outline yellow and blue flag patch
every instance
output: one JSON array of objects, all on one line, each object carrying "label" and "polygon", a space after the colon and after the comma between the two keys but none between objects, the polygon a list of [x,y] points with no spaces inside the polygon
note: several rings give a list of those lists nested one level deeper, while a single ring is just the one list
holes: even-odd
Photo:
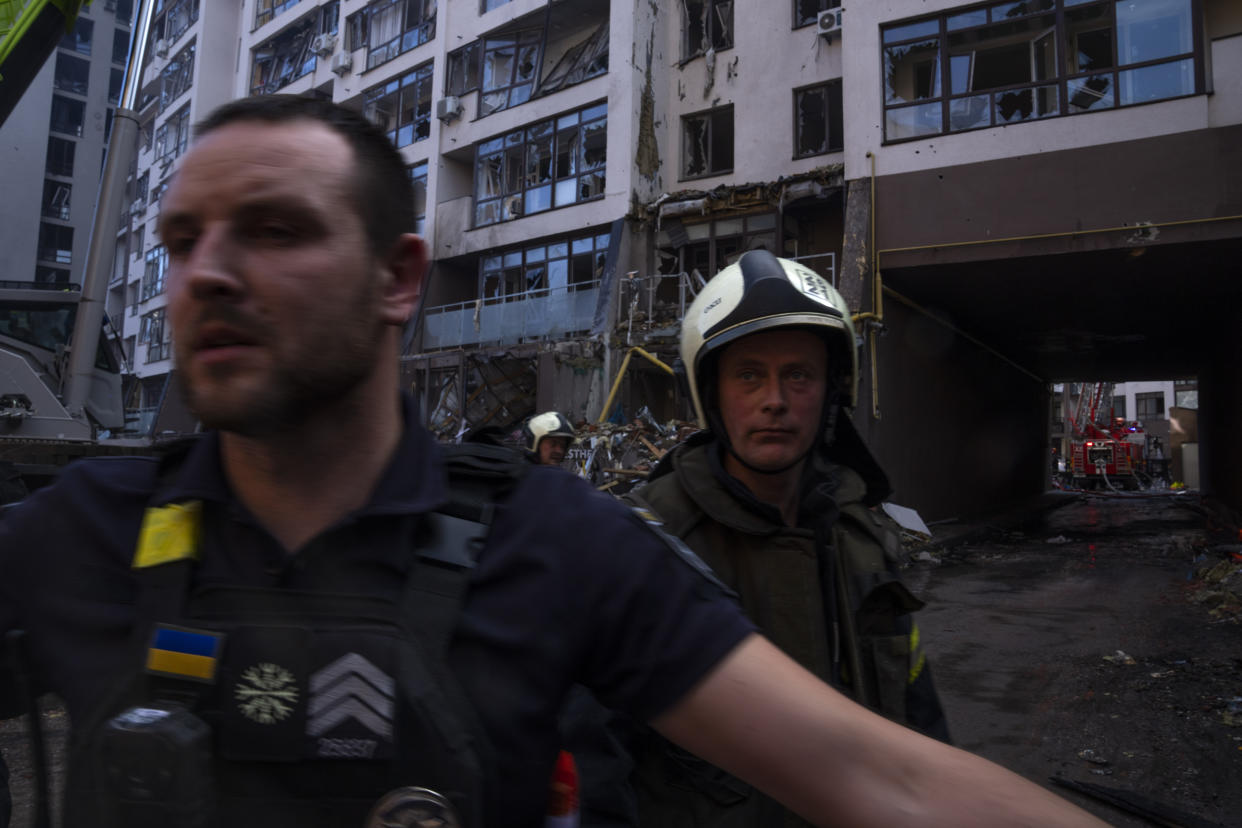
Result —
[{"label": "yellow and blue flag patch", "polygon": [[215,681],[217,666],[224,635],[218,633],[159,625],[155,631],[148,653],[146,665],[147,672],[170,677],[211,683]]}]

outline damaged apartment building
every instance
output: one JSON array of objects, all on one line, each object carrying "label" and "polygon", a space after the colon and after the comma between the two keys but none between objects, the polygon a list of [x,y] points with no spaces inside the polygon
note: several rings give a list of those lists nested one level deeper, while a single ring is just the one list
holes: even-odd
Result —
[{"label": "damaged apartment building", "polygon": [[[822,1],[742,6],[733,2],[620,2],[605,0],[377,0],[247,0],[242,5],[163,0],[148,47],[141,108],[142,136],[109,299],[112,318],[122,318],[140,406],[154,406],[172,367],[163,315],[166,256],[153,231],[163,189],[187,143],[190,126],[223,101],[250,94],[319,94],[356,109],[384,128],[408,162],[423,233],[431,248],[432,273],[418,322],[408,333],[404,371],[430,425],[445,436],[483,425],[511,428],[532,411],[558,407],[577,421],[649,408],[659,418],[681,416],[669,373],[680,314],[701,283],[746,249],[760,247],[802,259],[830,279],[835,279],[843,234],[841,46],[815,34]],[[635,346],[655,358],[631,360],[611,412],[601,412],[619,366]]]},{"label": "damaged apartment building", "polygon": [[[933,517],[957,508],[958,490],[1000,501],[1043,486],[1052,388],[1055,382],[1199,377],[1205,478],[1242,492],[1242,457],[1214,462],[1208,443],[1242,402],[1240,370],[1208,355],[1230,349],[1218,339],[1237,324],[1205,321],[1242,305],[1224,269],[1241,255],[1242,7],[1234,0],[891,0],[845,9],[832,0],[249,0],[237,3],[160,0],[143,76],[142,139],[109,298],[109,316],[124,319],[126,349],[148,405],[172,368],[163,316],[166,257],[152,230],[162,193],[196,121],[225,100],[252,94],[319,94],[357,110],[384,128],[407,162],[433,268],[416,324],[407,331],[402,369],[428,423],[445,439],[477,427],[513,428],[532,412],[556,407],[577,421],[650,415],[659,421],[689,416],[671,375],[680,317],[703,283],[748,249],[763,248],[803,262],[839,288],[857,316],[862,388],[854,418],[907,498]],[[945,487],[938,469],[970,470],[970,487]],[[911,450],[910,434],[941,434]]]},{"label": "damaged apartment building", "polygon": [[[434,216],[427,229],[435,263],[431,286],[405,365],[432,427],[442,434],[487,425],[509,428],[532,411],[557,408],[575,420],[630,417],[645,407],[659,420],[682,416],[670,371],[681,314],[703,282],[747,249],[762,248],[800,259],[833,280],[842,237],[842,138],[840,54],[813,31],[825,2],[741,10],[732,2],[624,3],[587,0],[535,3],[515,1],[476,13],[468,4],[446,9],[450,36],[444,78],[433,83],[437,124],[428,185]],[[782,101],[780,117],[744,118],[735,105],[768,98]],[[761,43],[738,40],[738,27],[764,32]],[[612,388],[623,365],[626,371],[613,396]],[[791,37],[806,47],[791,52]]]}]

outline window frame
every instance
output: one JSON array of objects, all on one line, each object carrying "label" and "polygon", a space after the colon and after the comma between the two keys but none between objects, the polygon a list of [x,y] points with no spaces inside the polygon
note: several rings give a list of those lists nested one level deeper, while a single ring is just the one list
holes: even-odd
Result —
[{"label": "window frame", "polygon": [[168,257],[165,245],[159,244],[154,246],[142,255],[144,262],[144,271],[142,275],[139,301],[144,302],[165,293],[168,268]]},{"label": "window frame", "polygon": [[[961,6],[935,14],[901,19],[880,25],[880,71],[882,111],[882,141],[885,145],[1016,124],[1133,107],[1205,94],[1202,0],[1183,0],[1188,23],[1183,36],[1189,38],[1190,50],[1124,63],[1119,54],[1119,27],[1116,10],[1124,0],[1027,0],[1038,7],[1011,17],[998,18],[993,12],[1022,3],[994,2]],[[952,39],[962,43],[975,36],[993,52],[1007,47],[995,32],[1031,23],[1025,37],[1011,38],[1012,48],[1022,45],[1030,47],[1031,76],[1025,80],[973,89],[979,49],[970,50],[965,92],[955,91],[954,72],[965,53],[954,54]],[[898,99],[893,87],[891,51],[925,44],[932,50],[932,87],[927,94]],[[1124,87],[1133,84],[1138,73],[1168,67],[1187,67],[1190,90],[1142,100],[1123,100]],[[1110,31],[1110,66],[1071,70],[1067,51],[1072,37],[1103,30]],[[1051,36],[1051,77],[1038,78],[1039,41]],[[1074,28],[1074,18],[1086,19],[1093,10],[1103,10],[1102,25]],[[897,120],[900,112],[908,112],[914,120],[904,122]],[[1154,5],[1158,0],[1136,0]]]},{"label": "window frame", "polygon": [[[728,4],[728,22],[719,22],[723,42],[716,44],[714,34],[706,34],[705,37],[714,41],[704,48],[702,38],[699,45],[692,45],[690,41],[692,34],[690,2],[682,0],[681,35],[681,44],[682,64],[705,55],[708,49],[714,49],[717,53],[733,48],[735,42],[733,34],[734,24],[734,8],[737,0],[697,0],[706,10],[705,18],[709,21],[719,20],[713,13],[721,4]],[[708,32],[713,27],[709,24]]]},{"label": "window frame", "polygon": [[[399,148],[429,139],[431,130],[432,100],[434,96],[434,61],[428,61],[363,93],[363,113],[365,117],[385,132],[391,142]],[[380,111],[380,103],[390,99],[393,105],[391,128],[377,119],[376,113]],[[402,135],[409,130],[409,140],[403,140]],[[411,105],[406,107],[407,95],[412,98]],[[411,113],[408,122],[404,121],[407,112]]]},{"label": "window frame", "polygon": [[[598,278],[585,279],[575,278],[575,263],[586,257],[596,260],[602,256],[605,265],[611,239],[610,230],[600,232],[572,234],[509,247],[487,253],[478,259],[477,297],[486,304],[505,303],[546,296],[556,292],[573,292],[590,289],[598,284]],[[549,281],[553,262],[564,262],[564,283],[554,285]],[[496,279],[498,284],[507,289],[489,296],[487,292],[489,278]],[[512,285],[519,285],[521,290],[508,290]],[[536,277],[534,273],[540,269],[543,273]],[[539,279],[532,285],[532,278]]]},{"label": "window frame", "polygon": [[41,207],[41,217],[54,219],[62,221],[70,221],[72,198],[72,183],[53,179],[44,179],[44,184]]},{"label": "window frame", "polygon": [[407,169],[408,174],[414,194],[415,233],[421,236],[425,235],[429,173],[429,161],[425,160],[411,165]]},{"label": "window frame", "polygon": [[[475,146],[473,204],[473,227],[478,228],[518,219],[527,216],[606,197],[608,109],[605,99],[548,119],[543,119],[479,142]],[[498,191],[481,198],[487,174],[485,167],[494,158],[500,162],[493,170]],[[532,203],[538,206],[543,196],[538,192],[547,188],[547,206],[530,209]],[[497,205],[494,219],[482,220],[490,205]],[[587,146],[595,136],[601,134],[603,138],[602,147]],[[587,153],[599,154],[599,160],[588,162]],[[562,201],[559,196],[572,191],[574,197]],[[511,163],[519,164],[516,171],[510,168]],[[593,191],[584,196],[584,186]],[[539,176],[538,180],[530,182],[531,175]],[[547,154],[541,153],[546,140]]]},{"label": "window frame", "polygon": [[[844,151],[844,138],[843,83],[841,77],[793,89],[793,133],[794,143],[793,158],[797,160]],[[800,143],[800,127],[804,120],[800,117],[799,105],[801,96],[820,89],[824,90],[824,119],[825,149],[813,151],[799,151]],[[837,144],[833,143],[833,137],[837,138]]]},{"label": "window frame", "polygon": [[[679,181],[695,180],[731,174],[736,167],[736,129],[733,104],[731,103],[683,115],[680,122],[681,134],[679,162]],[[710,156],[713,140],[711,132],[715,128],[713,122],[715,118],[727,113],[731,132],[730,141],[730,163],[727,168],[713,168],[709,157],[705,172],[692,174],[689,172],[688,153],[689,134],[686,126],[692,120],[705,119],[709,130],[704,146]]]},{"label": "window frame", "polygon": [[[362,72],[367,72],[425,44],[432,42],[436,36],[436,26],[439,9],[435,0],[376,0],[346,18],[347,46],[351,51],[365,48],[367,52]],[[399,4],[402,5],[399,31],[381,44],[372,44],[372,22],[374,17]],[[419,7],[416,22],[411,22],[411,8]]]},{"label": "window frame", "polygon": [[74,95],[87,96],[89,89],[90,61],[73,53],[65,51],[59,51],[56,55],[53,77],[53,89],[59,92],[63,92]]},{"label": "window frame", "polygon": [[37,261],[42,262],[49,262],[61,265],[73,265],[73,256],[74,228],[70,226],[41,221],[37,249]]},{"label": "window frame", "polygon": [[[67,135],[79,138],[83,137],[86,113],[86,102],[65,97],[59,94],[53,94],[50,120],[49,125],[49,131],[58,135]],[[76,121],[76,126],[70,121],[74,119],[57,118],[58,110],[68,110],[60,114],[72,114],[80,111],[80,117]]]},{"label": "window frame", "polygon": [[[45,163],[45,174],[68,178],[73,177],[76,152],[76,142],[54,135],[49,135],[47,153]],[[52,167],[54,159],[57,162],[55,168]]]},{"label": "window frame", "polygon": [[65,33],[59,43],[59,48],[81,55],[90,56],[92,51],[94,28],[94,21],[89,18],[79,15],[75,20],[73,29]]},{"label": "window frame", "polygon": [[[1146,422],[1159,419],[1164,419],[1167,408],[1166,407],[1165,393],[1161,391],[1141,392],[1135,394],[1135,421]],[[1148,412],[1153,406],[1144,404],[1146,403],[1156,403],[1154,412]]]},{"label": "window frame", "polygon": [[[477,119],[527,103],[535,95],[542,72],[542,62],[546,43],[543,27],[529,27],[491,36],[483,39],[480,53]],[[507,48],[512,48],[513,54],[508,67],[508,76],[505,83],[488,86],[489,58],[500,53]],[[533,66],[529,78],[519,79],[518,74],[522,55],[533,48]],[[504,95],[504,103],[493,105],[487,100],[489,96]],[[512,41],[508,45],[501,41]]]}]

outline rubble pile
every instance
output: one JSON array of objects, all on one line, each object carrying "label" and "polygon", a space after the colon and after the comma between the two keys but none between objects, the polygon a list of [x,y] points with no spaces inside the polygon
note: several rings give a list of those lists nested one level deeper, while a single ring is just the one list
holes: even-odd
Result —
[{"label": "rubble pile", "polygon": [[1212,617],[1222,621],[1231,620],[1235,622],[1242,618],[1242,544],[1234,544],[1226,547],[1218,547],[1215,551],[1225,553],[1224,559],[1203,553],[1196,560],[1196,578],[1192,588],[1194,601],[1205,606]]},{"label": "rubble pile", "polygon": [[695,422],[673,420],[660,424],[644,406],[633,419],[625,423],[597,423],[581,424],[577,427],[578,441],[570,450],[565,461],[566,467],[598,488],[619,496],[642,484],[661,457],[676,445],[699,429]]}]

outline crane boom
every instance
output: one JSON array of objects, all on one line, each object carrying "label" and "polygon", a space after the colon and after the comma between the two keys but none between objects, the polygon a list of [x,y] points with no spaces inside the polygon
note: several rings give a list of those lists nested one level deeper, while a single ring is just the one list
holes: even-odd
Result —
[{"label": "crane boom", "polygon": [[0,0],[0,126],[5,121],[65,34],[71,30],[84,0]]}]

